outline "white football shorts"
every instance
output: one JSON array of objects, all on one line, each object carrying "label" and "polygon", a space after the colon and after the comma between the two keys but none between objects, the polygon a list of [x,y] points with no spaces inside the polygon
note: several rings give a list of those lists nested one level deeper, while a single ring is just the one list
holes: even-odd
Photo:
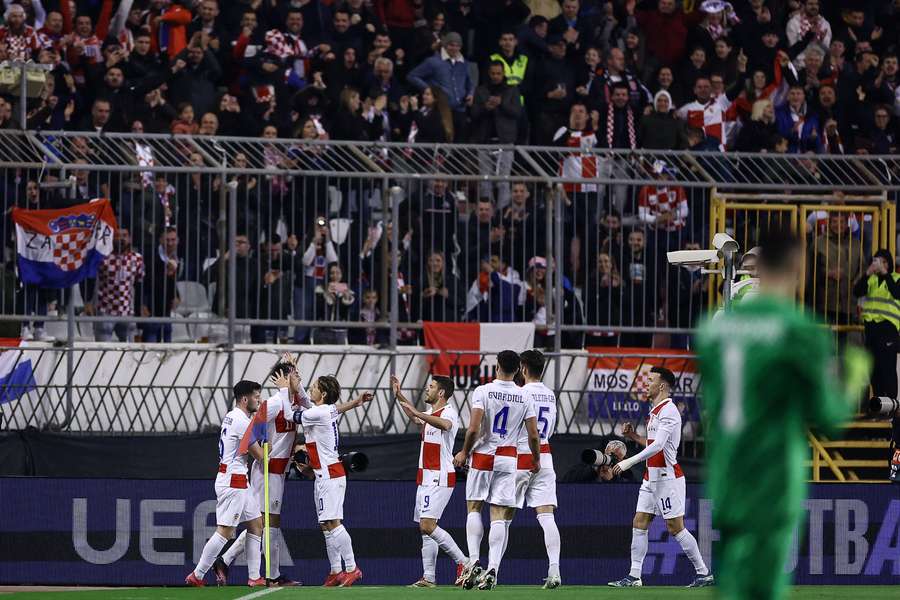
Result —
[{"label": "white football shorts", "polygon": [[490,484],[490,489],[487,500],[492,505],[508,507],[516,507],[516,471],[494,471]]},{"label": "white football shorts", "polygon": [[426,486],[420,485],[417,488],[416,499],[413,520],[418,523],[421,518],[425,518],[439,520],[451,497],[453,492],[453,487],[430,485]]},{"label": "white football shorts", "polygon": [[542,468],[536,474],[526,470],[517,470],[516,475],[516,506],[521,509],[527,502],[527,506],[533,508],[541,506],[557,506],[556,481],[555,471],[551,468]]},{"label": "white football shorts", "polygon": [[[269,510],[270,514],[280,514],[281,512],[285,481],[285,475],[269,473]],[[252,468],[251,488],[261,513],[265,510],[265,492],[263,484],[263,474],[261,469]]]},{"label": "white football shorts", "polygon": [[339,478],[325,479],[316,478],[314,488],[314,497],[317,514],[317,520],[321,522],[333,520],[343,520],[343,506],[346,488],[346,477],[337,477]]},{"label": "white football shorts", "polygon": [[228,486],[220,486],[215,487],[217,503],[216,508],[216,524],[221,526],[234,527],[241,523],[250,521],[260,516],[259,506],[250,488],[235,488]]},{"label": "white football shorts", "polygon": [[466,481],[466,501],[486,501],[490,491],[491,483],[494,473],[492,470],[484,470],[469,468]]},{"label": "white football shorts", "polygon": [[644,480],[639,491],[636,511],[655,515],[668,519],[685,516],[686,485],[684,476],[674,479],[662,480],[654,482]]}]

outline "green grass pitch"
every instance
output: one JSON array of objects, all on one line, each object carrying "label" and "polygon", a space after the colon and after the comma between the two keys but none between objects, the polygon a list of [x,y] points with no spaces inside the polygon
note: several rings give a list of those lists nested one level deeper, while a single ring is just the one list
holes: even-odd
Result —
[{"label": "green grass pitch", "polygon": [[[711,600],[717,597],[713,588],[694,590],[670,587],[646,587],[638,589],[615,589],[597,586],[565,586],[556,590],[548,591],[529,586],[500,586],[491,592],[465,591],[448,586],[431,589],[413,589],[397,586],[376,587],[360,585],[350,589],[307,587],[272,589],[259,592],[236,586],[220,588],[210,587],[203,589],[175,588],[142,588],[77,591],[72,588],[62,588],[58,591],[17,592],[0,595],[1,600],[61,600],[65,599],[80,600],[236,600],[240,598],[272,600],[420,600],[427,598],[463,600],[472,596],[481,597],[487,594],[493,600],[519,600],[525,598],[560,600],[667,600],[672,599]],[[789,596],[790,600],[843,600],[862,598],[868,600],[897,599],[897,588],[892,586],[795,586]]]}]

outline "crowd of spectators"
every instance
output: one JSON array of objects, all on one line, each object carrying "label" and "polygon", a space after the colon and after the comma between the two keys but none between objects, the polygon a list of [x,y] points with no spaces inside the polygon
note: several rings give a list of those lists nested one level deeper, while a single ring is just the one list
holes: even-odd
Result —
[{"label": "crowd of spectators", "polygon": [[[44,93],[26,106],[28,129],[335,140],[557,145],[574,149],[559,165],[561,174],[586,180],[565,185],[565,236],[560,257],[548,251],[545,190],[521,184],[452,186],[439,177],[407,190],[395,225],[374,208],[389,191],[359,182],[278,175],[278,166],[319,168],[329,162],[327,147],[262,151],[272,176],[142,175],[124,184],[85,170],[79,173],[75,201],[101,195],[112,198],[121,224],[122,255],[110,263],[129,275],[85,289],[85,311],[114,310],[98,294],[130,294],[115,310],[159,317],[179,308],[177,281],[200,282],[210,290],[210,309],[217,310],[224,286],[217,231],[218,193],[224,183],[236,182],[241,201],[235,252],[241,287],[238,317],[373,322],[383,319],[393,285],[399,286],[400,320],[546,321],[547,265],[557,259],[563,268],[564,322],[578,325],[690,327],[700,310],[707,281],[697,272],[662,275],[665,250],[695,247],[708,237],[706,197],[670,184],[671,165],[652,164],[658,186],[598,186],[591,177],[623,175],[624,165],[614,160],[587,159],[577,151],[584,148],[679,149],[780,153],[894,154],[900,105],[896,48],[900,1],[755,0],[679,2],[675,0],[80,0],[6,0],[5,23],[0,29],[0,60],[31,60],[53,66]],[[384,329],[295,328],[295,341],[384,343]],[[597,344],[651,345],[650,335],[597,332],[564,340],[565,345]],[[19,177],[16,204],[43,207],[60,199],[39,190],[36,178]],[[480,152],[480,172],[510,173],[510,152]],[[19,128],[17,99],[11,96],[0,103],[0,128]],[[264,326],[252,328],[253,342],[285,337],[288,332]],[[19,308],[39,314],[48,301],[35,291]],[[166,326],[145,326],[142,339],[168,339]],[[399,256],[399,281],[389,277],[389,256]],[[203,156],[186,153],[185,164],[203,165]],[[416,331],[401,331],[401,342],[415,342]],[[98,328],[98,339],[126,333]],[[400,248],[391,248],[394,225],[399,228]],[[137,160],[150,151],[136,145]]]}]

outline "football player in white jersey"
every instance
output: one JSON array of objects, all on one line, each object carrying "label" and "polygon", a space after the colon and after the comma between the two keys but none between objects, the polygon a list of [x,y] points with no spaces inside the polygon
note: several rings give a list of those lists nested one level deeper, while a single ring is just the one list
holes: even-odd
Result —
[{"label": "football player in white jersey", "polygon": [[339,441],[338,418],[345,412],[360,406],[375,396],[367,391],[351,402],[338,403],[341,392],[339,381],[334,376],[320,376],[310,387],[308,396],[301,392],[298,405],[291,416],[294,422],[303,426],[308,463],[315,475],[314,498],[318,521],[325,537],[326,549],[330,565],[330,573],[323,585],[327,587],[349,587],[362,578],[363,573],[356,564],[350,535],[342,524],[344,499],[346,488],[346,474],[338,452]]},{"label": "football player in white jersey", "polygon": [[[200,587],[205,585],[204,578],[219,553],[233,535],[238,524],[243,523],[248,530],[246,546],[248,561],[249,587],[264,586],[266,582],[260,575],[262,520],[259,507],[248,486],[248,457],[239,453],[239,446],[253,414],[259,407],[261,386],[254,381],[242,380],[234,386],[235,407],[223,418],[219,441],[219,463],[215,486],[217,502],[216,511],[216,530],[204,546],[200,560],[195,568],[185,579],[186,585]],[[248,451],[255,460],[262,460],[262,450],[258,444],[253,444]]]},{"label": "football player in white jersey", "polygon": [[[281,536],[280,521],[286,475],[296,437],[296,425],[292,420],[292,400],[298,396],[302,388],[294,359],[288,354],[284,354],[272,370],[270,380],[278,392],[262,402],[266,406],[267,436],[270,445],[269,458],[269,519],[271,584],[282,586],[295,586],[299,583],[282,575],[280,571],[280,552],[283,542]],[[244,552],[247,531],[245,528],[237,539],[213,565],[218,585],[226,585],[229,567],[238,556]],[[250,486],[261,512],[265,511],[264,474],[262,461],[254,461],[250,470]]]},{"label": "football player in white jersey", "polygon": [[413,520],[418,523],[422,538],[423,577],[409,587],[428,588],[436,587],[436,561],[439,548],[444,550],[457,564],[457,578],[466,564],[466,557],[447,531],[438,526],[438,522],[451,497],[456,479],[452,451],[459,425],[459,417],[455,408],[449,404],[454,392],[454,385],[451,378],[435,375],[427,387],[424,398],[430,409],[429,413],[418,412],[401,392],[399,378],[391,376],[391,387],[401,408],[408,418],[421,425],[422,433],[417,476],[418,485]]},{"label": "football player in white jersey", "polygon": [[614,465],[612,471],[614,475],[619,475],[641,461],[646,459],[647,467],[639,493],[635,516],[633,521],[630,574],[617,581],[609,582],[610,587],[642,587],[641,574],[643,561],[648,549],[648,529],[655,515],[661,516],[665,519],[668,532],[680,545],[695,568],[697,576],[689,587],[704,587],[713,584],[713,578],[703,560],[696,539],[684,525],[686,487],[683,472],[677,462],[677,451],[680,444],[682,423],[680,414],[671,397],[676,383],[675,375],[670,370],[663,367],[653,367],[648,377],[647,396],[652,405],[647,421],[647,438],[640,438],[630,426],[626,432],[627,436],[645,447],[641,452]]},{"label": "football player in white jersey", "polygon": [[560,545],[560,534],[554,518],[554,512],[557,505],[556,478],[549,441],[554,431],[557,417],[557,404],[555,394],[541,382],[545,361],[544,355],[539,350],[529,350],[520,354],[521,370],[525,382],[523,389],[533,398],[537,419],[538,431],[540,439],[540,469],[536,474],[530,471],[532,457],[526,430],[521,431],[518,443],[518,465],[516,487],[517,508],[521,509],[527,501],[527,506],[535,509],[538,522],[542,528],[549,562],[548,575],[543,585],[543,589],[554,589],[561,585],[559,567]]},{"label": "football player in white jersey", "polygon": [[[521,430],[525,427],[533,459],[530,471],[537,473],[540,468],[540,446],[536,415],[532,398],[514,383],[514,379],[520,368],[519,355],[515,352],[506,350],[498,353],[496,378],[493,382],[480,386],[473,391],[470,404],[470,420],[462,450],[454,458],[454,466],[469,465],[466,488],[468,514],[466,527],[469,553],[469,562],[459,578],[465,589],[472,589],[477,580],[478,589],[489,590],[495,588],[500,562],[507,546],[509,525],[515,512],[516,494],[517,445]],[[480,511],[485,500],[490,504],[490,519],[488,568],[483,573],[478,563],[483,527]]]}]

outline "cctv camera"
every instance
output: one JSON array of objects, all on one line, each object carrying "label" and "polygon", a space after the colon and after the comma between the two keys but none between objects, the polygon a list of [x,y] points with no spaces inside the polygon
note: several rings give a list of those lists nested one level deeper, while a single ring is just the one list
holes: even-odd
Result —
[{"label": "cctv camera", "polygon": [[682,266],[692,266],[703,265],[711,263],[716,264],[719,259],[717,250],[682,250],[680,251],[671,251],[667,253],[667,259],[670,264]]},{"label": "cctv camera", "polygon": [[713,240],[713,244],[715,248],[723,254],[732,253],[739,251],[739,245],[732,237],[725,233],[715,233]]}]

